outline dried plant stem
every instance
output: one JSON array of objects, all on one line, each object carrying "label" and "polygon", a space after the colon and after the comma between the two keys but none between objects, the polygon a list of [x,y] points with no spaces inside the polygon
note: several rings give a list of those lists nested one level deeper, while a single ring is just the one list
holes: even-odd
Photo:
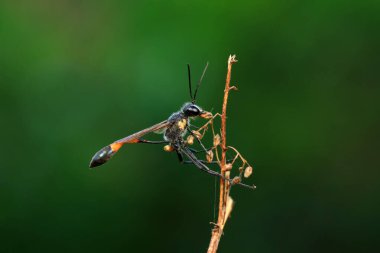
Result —
[{"label": "dried plant stem", "polygon": [[[230,183],[222,179],[220,181],[219,208],[218,211],[218,218],[217,223],[213,229],[209,247],[207,253],[216,253],[218,248],[219,243],[224,227],[233,207],[233,199],[229,196],[230,188]],[[230,89],[237,89],[234,86],[230,87],[230,83],[231,75],[232,64],[237,62],[235,55],[231,56],[230,54],[228,61],[228,67],[224,95],[222,110],[221,121],[221,156],[220,165],[221,173],[225,178],[229,178],[229,171],[226,170],[226,153],[227,149],[226,138],[226,129],[227,109],[227,105],[229,93]]]}]

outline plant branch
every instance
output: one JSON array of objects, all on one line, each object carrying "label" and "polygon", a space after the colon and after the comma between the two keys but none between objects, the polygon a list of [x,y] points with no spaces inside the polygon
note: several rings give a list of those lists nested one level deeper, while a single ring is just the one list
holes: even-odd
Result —
[{"label": "plant branch", "polygon": [[[232,210],[234,203],[233,199],[229,196],[230,188],[230,183],[224,179],[220,179],[220,191],[219,198],[218,219],[217,223],[213,229],[209,247],[207,253],[216,253],[217,251],[221,236],[222,236],[224,227],[229,216]],[[226,178],[230,178],[230,172],[226,166],[226,153],[227,149],[226,138],[226,127],[227,111],[227,107],[229,92],[232,89],[237,89],[234,86],[230,87],[231,72],[232,68],[232,64],[237,62],[234,55],[230,55],[228,61],[228,65],[226,81],[224,92],[224,96],[222,108],[221,123],[221,156],[220,163],[221,175]]]}]

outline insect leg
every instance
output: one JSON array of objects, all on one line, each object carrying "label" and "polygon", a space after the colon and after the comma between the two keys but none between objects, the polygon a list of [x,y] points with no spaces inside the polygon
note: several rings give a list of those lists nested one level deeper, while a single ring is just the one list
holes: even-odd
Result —
[{"label": "insect leg", "polygon": [[184,163],[183,157],[181,153],[177,150],[176,149],[177,156],[180,162],[180,163]]},{"label": "insect leg", "polygon": [[234,183],[233,179],[230,179],[225,177],[219,173],[210,169],[203,163],[199,160],[197,158],[187,147],[181,147],[181,152],[183,152],[199,169],[207,173],[221,178],[227,181],[232,184],[237,184],[251,189],[255,189],[255,187],[253,186],[247,185],[240,182],[236,183]]},{"label": "insect leg", "polygon": [[228,179],[223,176],[219,173],[210,169],[203,163],[199,160],[196,162],[202,166],[197,166],[199,169],[207,173],[221,178],[225,180],[230,182],[231,184],[232,180],[233,179]]},{"label": "insect leg", "polygon": [[193,163],[195,165],[200,169],[203,171],[212,175],[220,177],[226,180],[230,181],[230,179],[228,179],[222,176],[221,174],[210,169],[195,156],[187,147],[182,147],[181,150],[190,160],[189,162]]},{"label": "insect leg", "polygon": [[227,181],[231,184],[233,185],[236,184],[252,189],[253,189],[257,188],[254,186],[248,185],[240,182],[236,183],[235,184],[233,179],[226,178],[222,175],[221,174],[210,169],[204,164],[202,163],[203,166],[200,169],[205,172],[210,174],[221,178]]},{"label": "insect leg", "polygon": [[191,148],[189,148],[191,152],[195,153],[199,153],[206,152],[212,149],[213,148],[211,148],[204,150],[198,150]]},{"label": "insect leg", "polygon": [[137,143],[141,143],[154,144],[167,144],[170,142],[166,141],[151,141],[142,139],[138,139]]},{"label": "insect leg", "polygon": [[[204,160],[197,160],[199,161],[206,164],[219,164],[219,162],[217,161],[213,161],[209,162]],[[190,160],[188,161],[183,161],[184,164],[195,164]],[[228,160],[225,162],[229,163],[233,161],[232,158],[231,160]]]}]

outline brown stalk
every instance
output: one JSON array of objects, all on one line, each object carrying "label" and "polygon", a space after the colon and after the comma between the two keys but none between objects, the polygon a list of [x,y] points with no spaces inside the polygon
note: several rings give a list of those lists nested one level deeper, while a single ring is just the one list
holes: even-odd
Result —
[{"label": "brown stalk", "polygon": [[[222,236],[224,227],[231,212],[233,207],[234,201],[229,195],[230,189],[230,183],[224,179],[220,179],[220,190],[219,199],[218,218],[217,223],[213,229],[209,247],[207,253],[216,253],[217,251],[221,236]],[[226,138],[226,129],[227,109],[227,105],[229,93],[230,89],[236,89],[235,86],[230,87],[230,83],[231,75],[232,64],[237,62],[234,55],[230,55],[228,59],[228,65],[226,81],[224,93],[224,97],[223,102],[221,120],[221,152],[220,167],[222,176],[226,178],[230,177],[230,172],[226,170],[226,153],[227,149]]]}]

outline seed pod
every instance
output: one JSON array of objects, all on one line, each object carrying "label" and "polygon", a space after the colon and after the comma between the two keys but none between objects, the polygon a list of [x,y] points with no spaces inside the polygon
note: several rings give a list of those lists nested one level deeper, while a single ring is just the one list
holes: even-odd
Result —
[{"label": "seed pod", "polygon": [[173,146],[169,145],[165,145],[163,149],[165,150],[163,151],[170,152],[174,151],[174,150]]},{"label": "seed pod", "polygon": [[249,167],[246,167],[244,173],[244,177],[247,178],[250,176],[251,176],[252,172],[253,172],[253,168],[251,166],[247,166]]},{"label": "seed pod", "polygon": [[241,182],[241,178],[237,176],[232,179],[232,184],[237,184]]},{"label": "seed pod", "polygon": [[194,136],[190,135],[187,137],[186,143],[189,145],[193,145],[194,141]]},{"label": "seed pod", "polygon": [[232,169],[232,164],[231,163],[227,163],[225,166],[225,170],[228,171]]},{"label": "seed pod", "polygon": [[193,134],[199,139],[203,138],[202,137],[201,133],[197,131],[193,131]]},{"label": "seed pod", "polygon": [[219,134],[217,134],[214,136],[213,143],[214,147],[218,146],[220,143],[220,138]]},{"label": "seed pod", "polygon": [[201,117],[207,119],[211,119],[213,117],[212,113],[208,112],[204,112],[204,113],[200,115]]},{"label": "seed pod", "polygon": [[214,154],[212,150],[208,150],[210,151],[207,151],[206,155],[206,159],[208,163],[210,163],[214,160],[213,159]]}]

